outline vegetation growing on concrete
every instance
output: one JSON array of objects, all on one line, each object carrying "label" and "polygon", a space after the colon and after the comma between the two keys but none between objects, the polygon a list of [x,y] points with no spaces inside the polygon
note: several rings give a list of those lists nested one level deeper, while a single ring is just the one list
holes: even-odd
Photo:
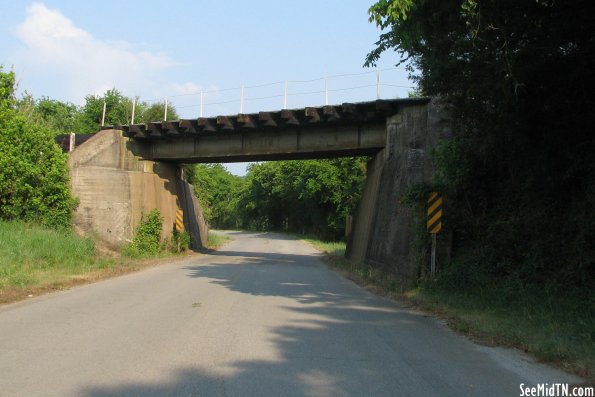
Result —
[{"label": "vegetation growing on concrete", "polygon": [[158,209],[152,209],[149,213],[143,214],[140,222],[136,230],[131,243],[126,247],[124,251],[126,255],[134,257],[155,255],[161,251],[161,236],[163,225],[163,218]]},{"label": "vegetation growing on concrete", "polygon": [[190,248],[191,240],[189,233],[184,230],[180,231],[174,229],[171,236],[167,238],[164,243],[165,251],[173,253],[181,253],[188,250]]},{"label": "vegetation growing on concrete", "polygon": [[143,257],[150,257],[166,253],[178,253],[188,250],[190,243],[190,237],[187,232],[174,230],[169,238],[162,240],[161,236],[164,222],[162,215],[158,209],[154,209],[143,215],[133,237],[132,242],[125,247],[123,251],[125,255],[136,258]]}]

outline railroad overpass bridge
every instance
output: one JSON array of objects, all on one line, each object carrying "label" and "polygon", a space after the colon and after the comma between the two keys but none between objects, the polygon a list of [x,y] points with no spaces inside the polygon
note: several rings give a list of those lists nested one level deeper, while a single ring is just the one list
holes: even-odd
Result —
[{"label": "railroad overpass bridge", "polygon": [[374,155],[385,147],[386,137],[386,119],[397,113],[400,107],[428,103],[426,99],[410,99],[406,100],[381,101],[352,104],[344,104],[339,106],[309,107],[302,109],[227,116],[123,126],[124,133],[138,142],[144,142],[146,150],[143,157],[154,160],[190,163],[237,162],[339,157],[343,156],[367,156]]},{"label": "railroad overpass bridge", "polygon": [[111,127],[100,132],[78,146],[75,141],[64,144],[72,149],[69,160],[73,193],[81,202],[74,215],[74,223],[83,233],[92,234],[114,247],[129,241],[143,213],[157,207],[165,218],[164,237],[171,232],[177,209],[184,211],[184,223],[198,249],[206,240],[206,229],[200,207],[194,196],[192,187],[184,180],[179,165],[187,163],[238,162],[363,156],[370,156],[363,196],[348,237],[348,256],[355,261],[364,261],[390,267],[407,279],[415,279],[419,270],[409,250],[415,220],[412,211],[400,203],[400,198],[412,185],[431,180],[434,171],[427,153],[450,133],[441,105],[427,98],[387,100],[265,112]]}]

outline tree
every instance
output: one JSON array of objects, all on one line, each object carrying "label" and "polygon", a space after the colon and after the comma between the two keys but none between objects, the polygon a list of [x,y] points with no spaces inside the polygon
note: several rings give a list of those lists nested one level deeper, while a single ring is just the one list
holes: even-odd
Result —
[{"label": "tree", "polygon": [[194,187],[195,194],[202,205],[206,221],[214,227],[221,228],[236,228],[240,226],[240,221],[237,209],[237,201],[240,188],[243,183],[243,178],[233,175],[220,164],[196,164],[187,166],[184,171],[186,178]]},{"label": "tree", "polygon": [[17,108],[26,118],[30,122],[47,127],[57,133],[64,134],[81,132],[82,126],[79,125],[80,119],[80,115],[79,110],[76,105],[67,102],[63,102],[45,97],[36,100],[29,94],[25,94],[17,103]]},{"label": "tree", "polygon": [[132,103],[131,99],[126,97],[115,88],[108,91],[102,96],[89,95],[85,97],[85,103],[81,110],[81,125],[85,133],[91,133],[100,131],[103,113],[103,105],[105,100],[106,107],[104,121],[104,125],[116,125],[129,124],[132,113]]},{"label": "tree", "polygon": [[[81,132],[92,133],[100,130],[103,111],[103,104],[105,99],[106,107],[104,125],[113,126],[130,124],[132,119],[132,112],[133,102],[136,101],[135,108],[135,123],[145,123],[158,121],[162,121],[164,117],[164,103],[155,103],[149,106],[146,102],[124,96],[121,92],[114,88],[108,91],[102,96],[96,96],[90,95],[85,98],[86,104],[81,108],[79,125],[82,130]],[[180,119],[174,106],[168,103],[168,120],[173,120]]]},{"label": "tree", "polygon": [[67,157],[54,141],[55,132],[44,126],[35,124],[26,119],[22,113],[17,110],[17,102],[14,95],[15,87],[13,72],[5,73],[0,66],[0,154],[0,218],[6,220],[19,220],[32,221],[53,227],[69,227],[72,210],[76,207],[76,199],[70,196],[67,167]]},{"label": "tree", "polygon": [[[135,123],[141,123],[156,122],[163,121],[165,115],[164,113],[165,107],[164,103],[155,103],[150,106],[143,102],[140,109],[137,113],[138,116],[135,117]],[[168,103],[167,111],[167,120],[179,120],[179,117],[174,106]]]},{"label": "tree", "polygon": [[[568,286],[585,289],[593,279],[595,248],[586,237],[595,233],[595,216],[585,210],[593,207],[595,186],[594,136],[591,132],[594,84],[590,74],[595,64],[595,39],[592,33],[593,3],[585,0],[380,0],[370,8],[370,17],[383,31],[375,48],[367,55],[366,64],[373,65],[384,52],[394,50],[398,53],[397,63],[406,65],[423,94],[440,97],[450,110],[455,134],[451,141],[443,143],[436,153],[437,178],[435,187],[443,190],[446,196],[445,221],[454,233],[454,259],[465,256],[472,259],[454,261],[450,274],[468,287],[485,288],[485,276],[495,285],[513,282],[543,290],[545,285],[556,293],[568,293]],[[501,288],[502,292],[511,292],[511,288]]]},{"label": "tree", "polygon": [[321,238],[337,240],[344,236],[346,216],[353,214],[359,201],[365,177],[365,158],[347,158],[343,159],[291,161],[284,161],[254,164],[249,167],[246,183],[241,190],[238,205],[238,211],[242,219],[244,227],[265,230],[280,230],[315,235]]}]

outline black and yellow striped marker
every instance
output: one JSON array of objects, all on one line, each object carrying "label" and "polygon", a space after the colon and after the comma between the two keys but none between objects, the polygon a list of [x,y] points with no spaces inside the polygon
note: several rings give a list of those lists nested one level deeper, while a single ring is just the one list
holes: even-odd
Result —
[{"label": "black and yellow striped marker", "polygon": [[176,229],[179,233],[180,232],[184,231],[183,212],[181,209],[178,209],[176,213],[176,219],[175,221]]},{"label": "black and yellow striped marker", "polygon": [[428,200],[427,221],[427,230],[432,234],[436,234],[440,232],[442,228],[442,208],[443,200],[441,195],[437,192],[432,192]]}]

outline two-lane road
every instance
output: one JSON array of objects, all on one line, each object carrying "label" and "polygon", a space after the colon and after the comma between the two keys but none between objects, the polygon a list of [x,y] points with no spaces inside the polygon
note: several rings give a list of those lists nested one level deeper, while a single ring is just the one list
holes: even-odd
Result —
[{"label": "two-lane road", "polygon": [[0,396],[325,396],[519,396],[521,383],[580,381],[563,373],[527,361],[517,354],[506,350],[479,346],[452,332],[435,319],[414,313],[397,304],[375,296],[327,268],[316,251],[302,242],[283,235],[232,232],[234,240],[214,255],[205,255],[0,308]]}]

